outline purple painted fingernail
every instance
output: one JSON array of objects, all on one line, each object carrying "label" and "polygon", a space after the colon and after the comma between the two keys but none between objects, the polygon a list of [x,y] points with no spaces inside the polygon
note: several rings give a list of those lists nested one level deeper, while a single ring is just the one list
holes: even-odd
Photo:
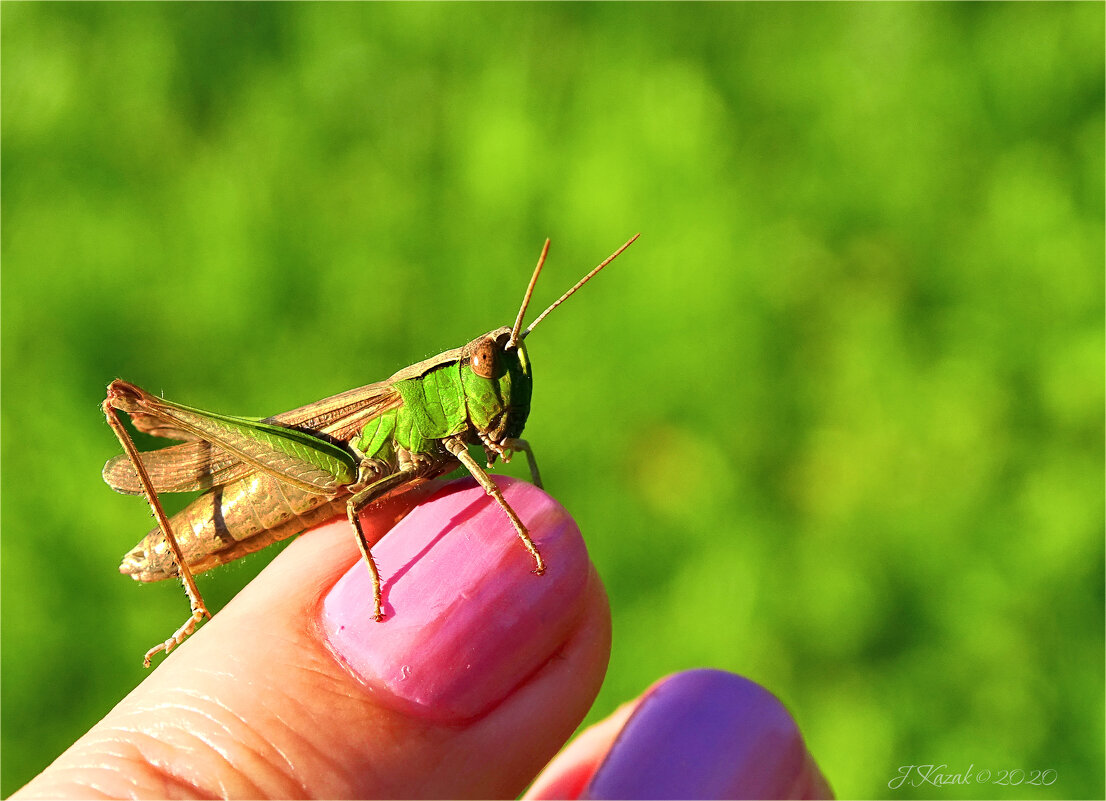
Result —
[{"label": "purple painted fingernail", "polygon": [[452,483],[401,521],[372,549],[383,584],[384,621],[373,621],[373,590],[366,566],[359,560],[333,587],[322,604],[321,623],[331,647],[383,702],[436,721],[455,722],[480,716],[502,700],[561,646],[581,612],[590,567],[587,552],[575,522],[557,502],[534,486],[502,477],[495,478],[505,497],[527,527],[548,567],[541,577],[533,573],[535,565],[501,507],[470,479]]},{"label": "purple painted fingernail", "polygon": [[795,721],[776,697],[748,679],[723,671],[704,669],[684,672],[665,679],[649,691],[617,737],[610,750],[580,797],[591,799],[719,799],[760,798],[799,799],[832,797],[831,791],[806,748]]}]

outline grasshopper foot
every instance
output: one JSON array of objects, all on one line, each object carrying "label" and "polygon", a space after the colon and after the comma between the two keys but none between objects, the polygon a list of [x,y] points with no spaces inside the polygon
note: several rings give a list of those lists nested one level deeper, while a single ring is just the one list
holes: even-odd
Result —
[{"label": "grasshopper foot", "polygon": [[167,655],[178,645],[194,632],[197,626],[206,617],[210,617],[208,610],[201,606],[194,609],[190,617],[170,638],[147,651],[144,657],[143,667],[149,670],[153,656],[162,651]]}]

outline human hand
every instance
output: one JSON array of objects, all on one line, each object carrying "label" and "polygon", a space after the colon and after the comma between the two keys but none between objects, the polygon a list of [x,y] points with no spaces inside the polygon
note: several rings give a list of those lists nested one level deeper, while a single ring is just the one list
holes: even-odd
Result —
[{"label": "human hand", "polygon": [[[574,522],[553,499],[528,484],[497,478],[509,502],[529,526],[550,567],[542,578],[531,575],[532,563],[500,508],[469,480],[430,486],[365,513],[365,531],[382,534],[408,506],[437,491],[373,548],[384,584],[385,621],[372,621],[372,585],[346,522],[326,523],[292,543],[268,568],[90,731],[13,798],[163,797],[516,797],[571,735],[598,692],[609,656],[610,624],[606,598]],[[547,769],[530,793],[558,794],[575,780],[614,775],[607,768],[594,772],[603,754],[619,755],[621,746],[609,747],[629,706],[582,737]],[[675,678],[648,697],[625,731],[657,729],[644,715]]]}]

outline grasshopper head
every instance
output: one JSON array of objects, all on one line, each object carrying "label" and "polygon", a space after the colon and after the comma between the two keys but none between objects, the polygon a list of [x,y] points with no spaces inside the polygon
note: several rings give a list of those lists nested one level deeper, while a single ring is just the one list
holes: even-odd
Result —
[{"label": "grasshopper head", "polygon": [[528,360],[525,348],[520,341],[517,345],[510,344],[511,328],[503,327],[494,330],[470,342],[462,348],[462,362],[478,376],[487,379],[497,379],[512,366],[522,367],[526,365],[525,372],[528,372]]},{"label": "grasshopper head", "polygon": [[637,234],[586,275],[536,318],[528,328],[522,330],[523,319],[535,285],[547,255],[550,243],[547,238],[513,326],[496,329],[464,346],[461,356],[462,379],[470,421],[485,438],[497,443],[507,438],[515,438],[521,435],[529,412],[532,387],[531,367],[523,341],[547,315],[574,293],[637,239]]},{"label": "grasshopper head", "polygon": [[492,331],[468,343],[461,350],[461,372],[470,421],[484,435],[496,442],[521,435],[529,413],[532,388],[531,368],[525,346],[521,342],[511,345],[511,328],[504,327]]}]

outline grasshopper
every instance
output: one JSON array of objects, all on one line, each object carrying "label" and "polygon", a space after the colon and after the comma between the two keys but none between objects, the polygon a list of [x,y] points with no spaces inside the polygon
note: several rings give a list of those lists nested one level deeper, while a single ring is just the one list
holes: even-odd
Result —
[{"label": "grasshopper", "polygon": [[[514,452],[525,452],[534,484],[542,486],[532,449],[521,437],[530,407],[532,386],[531,365],[523,340],[553,311],[637,239],[637,234],[574,285],[523,330],[524,315],[550,247],[547,238],[513,326],[497,328],[464,345],[405,368],[386,379],[265,419],[221,415],[170,402],[119,378],[110,383],[101,409],[125,451],[106,463],[102,477],[118,493],[144,495],[158,524],[123,559],[119,571],[139,581],[149,582],[179,577],[188,596],[191,615],[171,636],[145,653],[145,668],[159,651],[168,654],[210,616],[193,576],[287,538],[345,511],[372,579],[375,620],[383,620],[381,580],[358,514],[368,505],[464,466],[503,510],[541,575],[546,565],[523,522],[467,448],[482,445],[489,470],[498,458],[508,461]],[[160,450],[139,453],[119,414],[126,413],[137,430],[182,442]],[[170,520],[160,504],[160,492],[206,491]]]}]

